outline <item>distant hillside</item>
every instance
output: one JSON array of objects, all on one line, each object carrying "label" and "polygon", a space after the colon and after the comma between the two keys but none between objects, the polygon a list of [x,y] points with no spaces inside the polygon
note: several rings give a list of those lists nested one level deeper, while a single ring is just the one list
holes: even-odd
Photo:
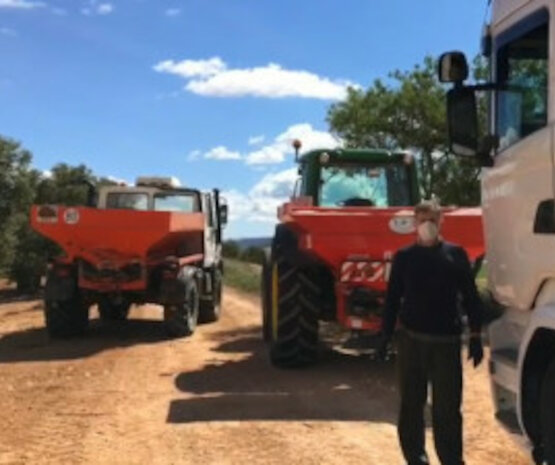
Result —
[{"label": "distant hillside", "polygon": [[242,250],[246,249],[250,247],[255,247],[259,248],[270,247],[272,238],[245,238],[243,239],[238,239],[234,240]]}]

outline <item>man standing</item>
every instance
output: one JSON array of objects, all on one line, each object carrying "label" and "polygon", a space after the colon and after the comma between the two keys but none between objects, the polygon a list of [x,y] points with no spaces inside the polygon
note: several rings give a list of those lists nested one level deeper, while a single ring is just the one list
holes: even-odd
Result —
[{"label": "man standing", "polygon": [[432,388],[432,416],[435,447],[442,465],[463,465],[461,404],[462,398],[461,334],[462,324],[458,307],[459,295],[467,314],[470,328],[469,351],[468,358],[473,360],[475,368],[483,358],[481,331],[483,307],[475,285],[474,278],[467,255],[463,248],[443,241],[439,235],[441,215],[438,205],[431,202],[424,202],[415,207],[415,224],[417,232],[417,243],[397,251],[394,258],[388,288],[383,326],[383,338],[378,353],[378,358],[384,358],[398,320],[399,330],[397,363],[401,401],[398,426],[398,431],[401,448],[408,465],[424,465],[429,463],[425,450],[424,408],[426,403],[428,383]]}]

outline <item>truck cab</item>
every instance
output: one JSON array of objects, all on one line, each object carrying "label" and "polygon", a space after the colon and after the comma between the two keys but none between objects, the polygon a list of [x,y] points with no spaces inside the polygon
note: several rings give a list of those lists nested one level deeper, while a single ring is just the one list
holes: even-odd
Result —
[{"label": "truck cab", "polygon": [[[494,298],[504,309],[503,316],[489,327],[491,350],[490,368],[496,416],[505,427],[523,439],[533,450],[536,463],[555,464],[555,157],[555,80],[555,58],[551,50],[555,50],[555,31],[552,18],[555,13],[555,3],[547,0],[493,0],[491,19],[483,34],[483,52],[490,62],[490,83],[467,85],[468,69],[466,58],[459,52],[449,52],[440,57],[439,76],[441,81],[455,84],[447,94],[449,131],[451,150],[457,155],[475,158],[482,166],[482,200],[489,290]],[[487,99],[487,128],[479,128],[478,107],[481,99]]]},{"label": "truck cab", "polygon": [[181,187],[172,177],[138,177],[134,186],[120,185],[108,185],[100,187],[96,196],[96,207],[100,209],[121,209],[143,211],[159,211],[189,213],[204,213],[205,222],[204,237],[204,268],[212,268],[221,262],[222,239],[222,229],[227,221],[227,206],[217,190],[209,192],[201,192],[200,190]]}]

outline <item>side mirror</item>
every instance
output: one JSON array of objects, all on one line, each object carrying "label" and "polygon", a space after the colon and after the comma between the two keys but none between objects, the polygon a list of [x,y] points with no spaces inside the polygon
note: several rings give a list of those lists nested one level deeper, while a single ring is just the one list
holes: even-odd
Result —
[{"label": "side mirror", "polygon": [[438,77],[440,82],[445,83],[461,83],[467,79],[469,74],[469,70],[466,56],[461,52],[448,52],[441,55],[438,65]]},{"label": "side mirror", "polygon": [[449,141],[450,149],[456,155],[467,157],[475,157],[478,153],[478,121],[476,99],[474,90],[466,87],[456,87],[448,91],[447,96],[447,110]]},{"label": "side mirror", "polygon": [[220,222],[222,226],[225,226],[228,222],[228,205],[224,204],[220,205],[219,213],[220,217]]}]

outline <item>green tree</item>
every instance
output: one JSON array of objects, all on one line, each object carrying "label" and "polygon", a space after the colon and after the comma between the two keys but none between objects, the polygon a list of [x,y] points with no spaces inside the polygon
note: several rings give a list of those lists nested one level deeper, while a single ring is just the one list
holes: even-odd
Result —
[{"label": "green tree", "polygon": [[[17,283],[17,287],[20,292],[33,292],[37,290],[40,283],[40,277],[45,274],[48,258],[62,253],[57,244],[41,236],[30,228],[28,214],[30,204],[26,209],[17,215],[21,218],[18,222],[17,233],[18,240],[14,247],[14,255],[10,263],[9,277]],[[58,204],[70,206],[87,204],[89,193],[88,185],[98,183],[90,169],[83,165],[73,166],[61,163],[53,167],[50,173],[39,176],[34,181],[34,194],[33,204]]]},{"label": "green tree", "polygon": [[18,238],[18,232],[22,224],[26,222],[26,214],[33,200],[34,190],[39,174],[31,168],[32,154],[17,142],[7,138],[0,136],[0,273],[6,273],[14,259]]},{"label": "green tree", "polygon": [[245,262],[257,264],[262,264],[264,259],[264,251],[261,247],[250,246],[243,251],[240,255],[240,259]]},{"label": "green tree", "polygon": [[227,240],[223,242],[222,247],[222,255],[226,258],[238,258],[240,254],[240,250],[239,246],[237,242],[232,240]]},{"label": "green tree", "polygon": [[[438,81],[435,61],[427,56],[422,64],[409,71],[395,71],[390,74],[387,82],[377,79],[367,90],[354,88],[349,89],[347,97],[344,101],[334,104],[329,108],[327,118],[331,131],[343,139],[348,147],[381,147],[389,149],[407,149],[416,152],[419,167],[421,193],[426,199],[436,195],[443,204],[476,205],[480,203],[478,178],[479,168],[448,153],[445,92],[446,88]],[[485,74],[483,62],[476,59],[473,63],[473,77],[482,79]]]}]

